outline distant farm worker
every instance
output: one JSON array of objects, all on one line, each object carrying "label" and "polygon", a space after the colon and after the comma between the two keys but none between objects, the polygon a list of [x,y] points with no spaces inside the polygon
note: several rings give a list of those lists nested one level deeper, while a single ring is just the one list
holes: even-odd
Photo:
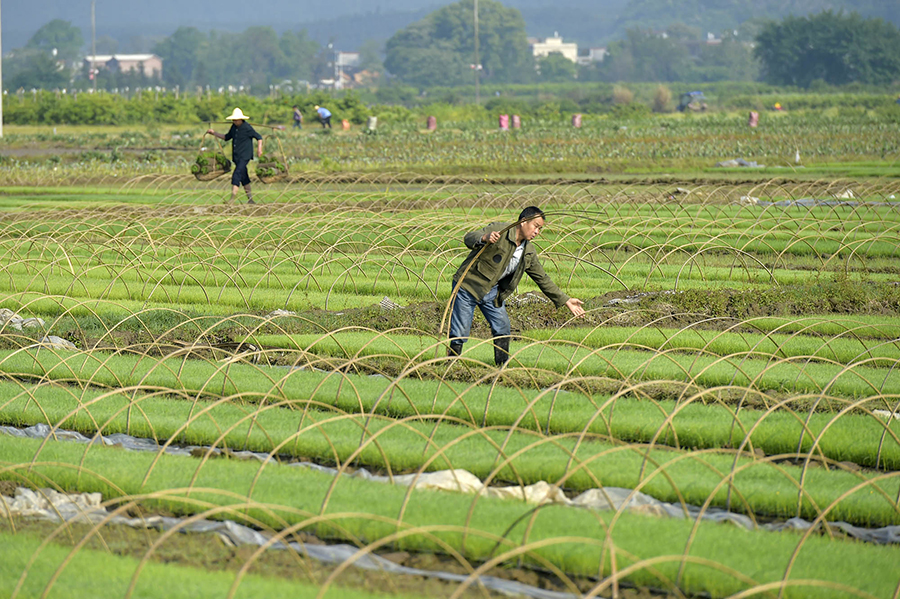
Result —
[{"label": "distant farm worker", "polygon": [[293,105],[293,128],[302,128],[302,113],[297,105]]},{"label": "distant farm worker", "polygon": [[514,292],[523,274],[527,273],[557,308],[566,305],[575,317],[582,317],[585,313],[582,300],[565,295],[544,271],[532,242],[545,227],[545,215],[538,207],[529,206],[520,213],[517,222],[512,225],[503,222],[493,223],[480,230],[465,234],[464,243],[471,251],[453,277],[453,288],[462,280],[453,303],[449,334],[450,342],[448,356],[459,356],[470,332],[476,306],[481,310],[490,326],[493,339],[495,364],[500,367],[509,360],[510,335],[510,322],[504,303],[506,298]]},{"label": "distant farm worker", "polygon": [[248,171],[248,164],[254,157],[254,148],[253,139],[257,140],[257,154],[262,156],[263,150],[262,136],[247,122],[248,116],[243,114],[240,108],[235,108],[230,116],[225,119],[233,122],[228,132],[223,135],[209,128],[208,133],[226,141],[232,140],[232,159],[234,163],[234,170],[232,174],[232,190],[230,202],[235,201],[239,189],[242,185],[248,199],[248,204],[254,204]]},{"label": "distant farm worker", "polygon": [[316,105],[314,108],[317,113],[322,125],[323,129],[327,127],[327,128],[331,129],[331,119],[332,113],[327,109],[323,107]]}]

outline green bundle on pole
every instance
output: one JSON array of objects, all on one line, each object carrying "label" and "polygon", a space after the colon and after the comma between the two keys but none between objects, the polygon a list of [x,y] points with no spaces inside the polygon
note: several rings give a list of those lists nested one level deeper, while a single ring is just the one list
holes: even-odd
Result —
[{"label": "green bundle on pole", "polygon": [[[280,160],[270,153],[259,157],[259,161],[256,167],[256,175],[260,182],[267,184],[282,181],[288,178],[288,173],[286,157],[280,140],[276,138],[282,155]],[[267,134],[264,138],[264,144],[268,147],[267,139],[275,137]]]},{"label": "green bundle on pole", "polygon": [[201,145],[195,163],[191,165],[191,172],[199,181],[209,181],[231,172],[232,164],[230,160],[225,155],[223,147],[216,137],[219,150],[211,149],[204,149],[203,140],[206,136],[210,135],[207,131],[201,139]]}]

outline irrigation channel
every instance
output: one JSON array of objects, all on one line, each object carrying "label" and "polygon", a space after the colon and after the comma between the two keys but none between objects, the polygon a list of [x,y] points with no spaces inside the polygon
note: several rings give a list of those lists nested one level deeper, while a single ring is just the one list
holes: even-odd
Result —
[{"label": "irrigation channel", "polygon": [[[81,597],[101,577],[110,596],[197,596],[201,596],[432,594],[399,578],[444,579],[436,593],[452,597],[512,592],[530,596],[896,597],[900,589],[900,474],[900,183],[893,181],[638,182],[496,181],[347,174],[276,184],[256,193],[256,206],[222,205],[222,187],[175,176],[37,187],[5,198],[0,219],[0,427],[0,503],[74,499],[82,517],[37,526],[23,513],[2,513],[2,595],[35,598],[51,591]],[[585,319],[555,308],[526,280],[508,304],[514,335],[510,363],[498,369],[483,319],[460,357],[446,357],[449,279],[464,256],[463,235],[492,221],[509,220],[530,203],[547,211],[548,228],[536,241],[545,270],[568,294],[585,300]],[[263,539],[258,546],[190,542],[178,532],[223,527]],[[313,542],[345,550],[322,570],[307,551]],[[161,532],[122,532],[125,523],[161,521]],[[383,568],[377,581],[354,574],[355,566]],[[449,489],[431,482],[441,475],[452,480]]]}]

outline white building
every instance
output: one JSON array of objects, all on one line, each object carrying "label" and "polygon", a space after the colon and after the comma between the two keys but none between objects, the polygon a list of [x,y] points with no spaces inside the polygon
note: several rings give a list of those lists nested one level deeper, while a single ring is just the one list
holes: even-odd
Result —
[{"label": "white building", "polygon": [[558,32],[554,32],[554,36],[546,38],[542,41],[535,40],[531,43],[532,53],[535,58],[545,57],[552,53],[559,53],[572,62],[578,62],[578,48],[576,43],[564,43]]},{"label": "white building", "polygon": [[578,55],[577,61],[579,65],[585,65],[597,62],[602,62],[608,53],[606,47],[593,47],[580,51]]},{"label": "white building", "polygon": [[360,65],[360,56],[359,52],[354,52],[336,51],[336,63],[339,68],[347,70],[358,69]]},{"label": "white building", "polygon": [[113,72],[120,72],[125,73],[134,71],[140,72],[141,68],[147,77],[162,77],[162,59],[154,54],[116,54],[114,55],[87,55],[84,59],[85,66],[90,70],[91,64],[96,70],[107,69]]}]

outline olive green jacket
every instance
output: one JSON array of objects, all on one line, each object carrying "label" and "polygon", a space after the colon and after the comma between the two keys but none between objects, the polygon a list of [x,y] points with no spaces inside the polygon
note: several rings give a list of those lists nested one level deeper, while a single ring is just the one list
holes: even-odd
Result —
[{"label": "olive green jacket", "polygon": [[[516,227],[511,228],[494,244],[486,244],[481,241],[485,233],[504,230],[510,223],[491,223],[481,230],[468,233],[464,238],[465,245],[472,250],[453,277],[454,288],[460,279],[465,274],[461,287],[481,301],[494,285],[499,286],[497,299],[493,303],[498,307],[502,306],[506,298],[514,292],[523,274],[527,273],[557,308],[562,306],[571,298],[564,294],[546,273],[540,263],[532,242],[526,241],[523,255],[515,271],[500,281],[500,276],[508,264],[516,248]],[[474,260],[472,267],[465,272],[467,268]],[[475,259],[483,247],[484,251]]]}]

